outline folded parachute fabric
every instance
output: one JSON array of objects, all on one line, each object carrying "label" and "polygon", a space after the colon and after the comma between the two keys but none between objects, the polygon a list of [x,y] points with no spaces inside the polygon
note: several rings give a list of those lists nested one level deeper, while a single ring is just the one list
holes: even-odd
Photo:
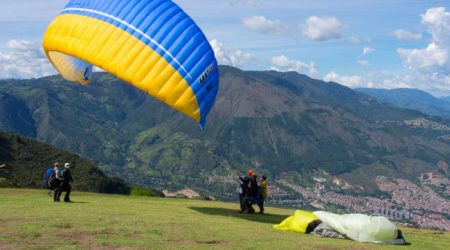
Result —
[{"label": "folded parachute fabric", "polygon": [[381,216],[370,216],[362,214],[346,214],[340,215],[323,211],[317,211],[312,213],[317,216],[321,221],[329,226],[339,233],[353,240],[361,242],[367,242],[391,244],[405,244],[405,241],[401,233],[393,223],[386,218]]},{"label": "folded parachute fabric", "polygon": [[310,234],[315,236],[327,238],[348,239],[347,238],[347,237],[341,234],[335,230],[325,223],[321,223],[316,227],[315,227],[313,231]]},{"label": "folded parachute fabric", "polygon": [[277,225],[273,225],[273,228],[286,231],[292,231],[300,233],[310,233],[319,223],[320,225],[320,221],[317,216],[310,212],[309,212],[302,210],[296,210],[293,216],[291,216],[282,221],[281,223]]},{"label": "folded parachute fabric", "polygon": [[310,234],[321,237],[336,238],[348,238],[360,242],[366,242],[390,244],[406,244],[400,230],[390,221],[386,218],[381,216],[370,216],[362,214],[346,214],[340,215],[323,211],[309,212],[302,210],[296,210],[294,214],[284,220],[279,224],[273,226],[273,228],[286,231],[294,231],[294,232]]}]

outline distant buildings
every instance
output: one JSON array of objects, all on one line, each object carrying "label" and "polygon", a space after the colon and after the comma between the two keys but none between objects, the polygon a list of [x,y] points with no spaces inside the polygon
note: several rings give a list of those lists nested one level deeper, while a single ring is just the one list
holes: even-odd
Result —
[{"label": "distant buildings", "polygon": [[432,181],[437,179],[438,177],[438,175],[432,172],[428,172],[426,173],[422,173],[420,177],[421,181],[426,182],[432,182]]},{"label": "distant buildings", "polygon": [[325,185],[321,183],[318,182],[316,183],[315,184],[314,190],[316,194],[321,195],[325,193],[326,192],[325,187]]},{"label": "distant buildings", "polygon": [[323,183],[327,181],[327,179],[322,177],[313,177],[313,181],[314,180],[317,182]]},{"label": "distant buildings", "polygon": [[441,178],[436,173],[430,172],[426,172],[428,173],[422,173],[420,177],[420,180],[425,184],[431,184],[437,186],[438,186],[443,183],[442,182]]},{"label": "distant buildings", "polygon": [[378,215],[383,216],[391,220],[401,221],[402,220],[406,220],[408,221],[412,219],[412,215],[410,212],[406,211],[399,211],[395,209],[391,209],[379,208],[375,211],[374,215]]}]

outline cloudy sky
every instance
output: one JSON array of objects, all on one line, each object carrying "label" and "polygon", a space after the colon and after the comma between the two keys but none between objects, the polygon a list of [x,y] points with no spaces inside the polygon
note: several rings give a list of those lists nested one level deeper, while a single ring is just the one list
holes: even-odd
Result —
[{"label": "cloudy sky", "polygon": [[[359,87],[394,88],[407,87],[423,89],[437,96],[450,95],[450,1],[446,0],[274,0],[175,0],[197,23],[204,31],[215,51],[219,63],[251,70],[264,70],[295,71],[315,78],[338,82],[352,88]],[[50,0],[26,0],[14,1],[0,0],[2,4],[0,11],[0,78],[26,78],[39,77],[55,73],[43,54],[41,48],[42,35],[47,25],[63,7],[66,1]]]}]

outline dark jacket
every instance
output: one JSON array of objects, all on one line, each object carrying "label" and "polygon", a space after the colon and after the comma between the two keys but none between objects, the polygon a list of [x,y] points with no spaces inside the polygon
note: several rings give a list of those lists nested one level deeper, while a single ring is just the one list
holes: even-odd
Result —
[{"label": "dark jacket", "polygon": [[250,183],[249,195],[255,197],[259,196],[258,195],[258,188],[259,190],[258,184],[256,178],[255,180],[251,180]]},{"label": "dark jacket", "polygon": [[63,172],[63,179],[64,181],[62,182],[67,183],[72,183],[73,181],[72,175],[70,169],[65,169]]},{"label": "dark jacket", "polygon": [[246,177],[239,177],[240,181],[241,181],[241,185],[242,195],[245,196],[246,196],[247,192],[249,188],[249,184],[251,180],[249,177],[245,176]]}]

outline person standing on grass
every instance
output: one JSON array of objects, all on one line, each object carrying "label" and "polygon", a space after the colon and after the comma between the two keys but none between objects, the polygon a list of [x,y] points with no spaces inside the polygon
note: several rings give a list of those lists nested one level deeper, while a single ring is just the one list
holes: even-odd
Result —
[{"label": "person standing on grass", "polygon": [[251,178],[250,180],[251,175],[255,172],[251,169],[247,171],[247,176],[241,177],[239,175],[240,187],[239,193],[240,203],[240,211],[241,213],[245,211],[247,206],[245,206],[244,201],[247,196],[248,191]]},{"label": "person standing on grass", "polygon": [[70,168],[71,168],[71,164],[69,163],[65,163],[64,168],[64,169],[62,172],[62,180],[60,185],[57,191],[57,201],[60,201],[60,197],[62,193],[62,192],[66,192],[65,196],[64,197],[64,202],[71,202],[70,197],[70,192],[71,194],[73,180]]},{"label": "person standing on grass", "polygon": [[56,186],[55,183],[56,178],[55,173],[55,168],[59,166],[59,164],[58,162],[54,162],[53,164],[48,167],[44,174],[44,187],[48,189],[49,189],[48,195],[51,196],[51,193],[55,190]]},{"label": "person standing on grass", "polygon": [[259,213],[262,214],[264,213],[264,200],[267,198],[268,194],[268,190],[266,182],[266,176],[262,176],[259,186],[259,192],[260,192],[258,204],[260,210]]},{"label": "person standing on grass", "polygon": [[255,172],[253,173],[252,173],[250,182],[249,195],[250,202],[251,204],[255,204],[258,203],[259,197],[258,198],[259,192],[259,188],[257,180],[257,176]]},{"label": "person standing on grass", "polygon": [[52,178],[51,182],[51,186],[54,190],[54,194],[53,196],[54,202],[59,202],[60,200],[59,196],[58,195],[60,188],[62,180],[62,171],[59,167],[59,163],[55,161],[53,170],[54,172],[55,178]]}]

